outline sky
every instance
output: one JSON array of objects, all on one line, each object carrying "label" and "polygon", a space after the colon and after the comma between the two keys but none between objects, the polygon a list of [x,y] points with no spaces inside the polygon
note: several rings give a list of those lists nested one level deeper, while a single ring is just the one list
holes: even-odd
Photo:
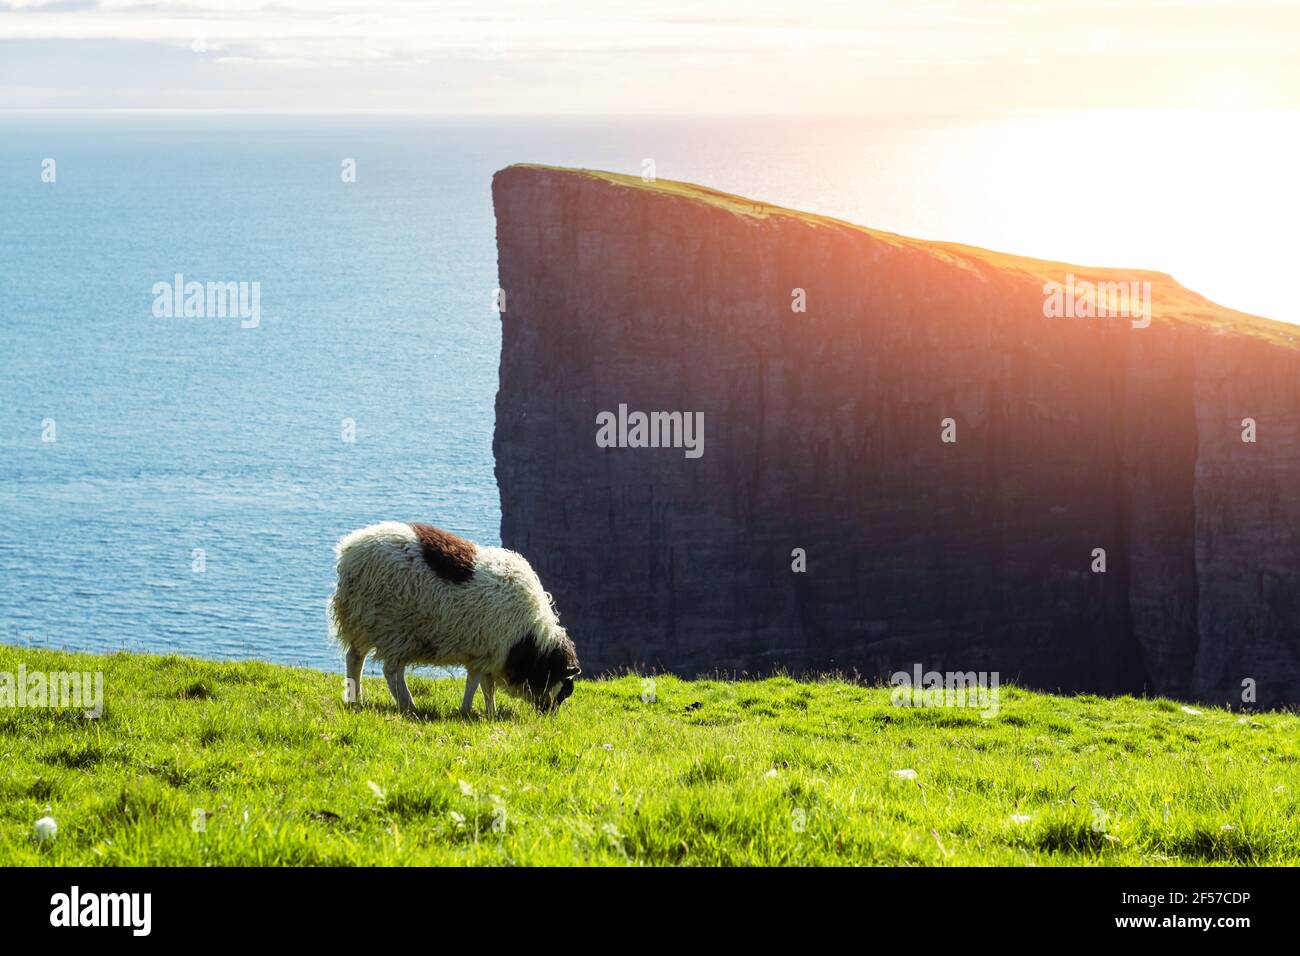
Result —
[{"label": "sky", "polygon": [[1087,109],[1179,109],[1264,110],[1300,108],[1300,5],[1296,0],[853,0],[842,2],[552,0],[546,3],[499,0],[150,0],[0,0],[0,109],[418,110],[460,114],[835,114]]}]

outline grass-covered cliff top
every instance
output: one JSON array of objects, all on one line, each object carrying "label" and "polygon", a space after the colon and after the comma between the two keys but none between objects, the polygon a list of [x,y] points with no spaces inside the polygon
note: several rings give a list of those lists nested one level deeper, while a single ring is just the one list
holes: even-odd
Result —
[{"label": "grass-covered cliff top", "polygon": [[1068,272],[1087,282],[1152,282],[1152,322],[1166,321],[1189,325],[1217,333],[1249,336],[1288,348],[1300,348],[1300,329],[1290,324],[1255,316],[1219,305],[1184,287],[1167,274],[1148,270],[1084,266],[998,252],[963,244],[916,239],[866,227],[831,217],[795,210],[686,182],[658,179],[648,182],[637,176],[590,169],[577,169],[525,163],[513,165],[510,169],[532,169],[575,176],[616,188],[641,190],[655,195],[702,204],[757,221],[782,218],[816,228],[831,228],[859,233],[900,248],[910,248],[962,268],[973,268],[985,273],[988,269],[1019,276],[1038,285],[1051,281],[1063,283]]},{"label": "grass-covered cliff top", "polygon": [[[106,707],[98,721],[73,710],[0,707],[0,865],[25,864],[1190,864],[1300,863],[1299,717],[1280,713],[1245,715],[1157,700],[1057,697],[1004,688],[998,715],[985,719],[971,709],[893,707],[888,692],[837,681],[802,683],[786,678],[749,682],[656,680],[653,698],[639,677],[581,682],[571,701],[549,719],[507,699],[497,720],[458,718],[460,681],[413,680],[420,719],[399,719],[381,679],[367,679],[368,702],[357,711],[340,704],[340,676],[271,665],[118,654],[101,657],[0,646],[0,671],[103,671]],[[38,843],[33,824],[48,815],[58,823],[57,838]]]}]

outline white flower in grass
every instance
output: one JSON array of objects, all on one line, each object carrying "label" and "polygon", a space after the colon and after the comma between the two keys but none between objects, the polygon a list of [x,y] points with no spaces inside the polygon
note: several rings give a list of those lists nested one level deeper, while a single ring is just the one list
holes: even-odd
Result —
[{"label": "white flower in grass", "polygon": [[891,772],[894,777],[901,780],[916,780],[918,776],[917,772],[913,769],[898,769]]},{"label": "white flower in grass", "polygon": [[602,824],[601,831],[611,847],[621,850],[624,836],[619,830],[615,823],[610,822]]},{"label": "white flower in grass", "polygon": [[1012,814],[1010,818],[1012,822],[1018,825],[1024,825],[1030,822],[1032,818],[1030,815],[1024,814]]},{"label": "white flower in grass", "polygon": [[768,779],[773,779],[777,777],[778,773],[777,769],[773,768],[768,770],[764,776]]},{"label": "white flower in grass", "polygon": [[386,798],[383,789],[378,784],[373,781],[367,781],[367,785],[379,801],[383,802]]},{"label": "white flower in grass", "polygon": [[57,835],[57,822],[51,817],[47,816],[39,819],[35,822],[34,833],[36,839],[40,841],[46,841],[54,839]]},{"label": "white flower in grass", "polygon": [[463,827],[465,823],[465,817],[460,813],[454,810],[449,813],[451,819],[456,827]]},{"label": "white flower in grass", "polygon": [[474,787],[469,783],[463,780],[458,781],[459,788],[463,795],[470,797],[474,797],[475,793]]}]

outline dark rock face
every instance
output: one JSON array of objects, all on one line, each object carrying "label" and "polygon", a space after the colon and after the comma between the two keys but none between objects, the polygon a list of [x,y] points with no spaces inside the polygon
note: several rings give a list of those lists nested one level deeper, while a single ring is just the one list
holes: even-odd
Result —
[{"label": "dark rock face", "polygon": [[[874,677],[905,669],[999,672],[1001,680],[1066,691],[1155,693],[1241,705],[1244,680],[1256,686],[1256,707],[1300,702],[1300,365],[1292,328],[1217,307],[1158,273],[1089,269],[898,237],[687,186],[542,167],[510,167],[494,178],[501,288],[507,293],[494,448],[505,546],[524,552],[554,596],[587,672],[639,665],[682,673],[840,670]],[[1136,329],[1127,318],[1045,318],[1043,284],[1069,272],[1096,281],[1151,281],[1154,302],[1150,327]],[[679,448],[601,448],[596,443],[598,414],[629,410],[703,412],[704,453],[692,460]],[[1258,442],[1242,442],[1242,418],[1257,421]],[[944,418],[955,423],[956,442],[940,441]],[[793,549],[806,552],[806,572],[792,571]],[[791,311],[796,288],[806,295],[806,312]],[[1092,570],[1097,548],[1105,550],[1106,572]]]}]

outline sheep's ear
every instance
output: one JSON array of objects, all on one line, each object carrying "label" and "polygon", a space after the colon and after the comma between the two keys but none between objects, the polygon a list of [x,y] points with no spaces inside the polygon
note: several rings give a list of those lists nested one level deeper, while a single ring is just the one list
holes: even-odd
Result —
[{"label": "sheep's ear", "polygon": [[577,665],[569,665],[565,671],[565,676],[569,678],[575,677],[581,674],[581,668]]}]

